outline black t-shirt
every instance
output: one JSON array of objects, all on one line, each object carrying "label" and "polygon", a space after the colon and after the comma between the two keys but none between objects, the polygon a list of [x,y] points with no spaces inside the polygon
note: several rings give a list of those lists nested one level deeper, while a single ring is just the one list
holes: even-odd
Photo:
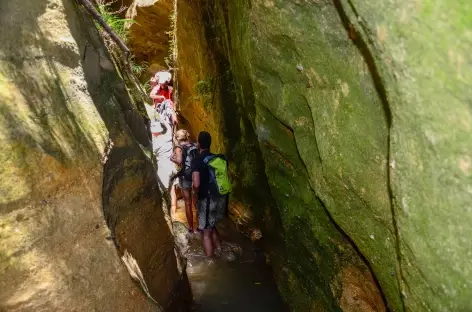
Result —
[{"label": "black t-shirt", "polygon": [[207,150],[205,150],[197,157],[192,160],[191,169],[192,173],[195,172],[199,172],[200,174],[200,185],[199,189],[198,198],[200,199],[204,198],[208,196],[209,178],[209,174],[207,166],[204,164],[203,159],[207,156],[212,154]]}]

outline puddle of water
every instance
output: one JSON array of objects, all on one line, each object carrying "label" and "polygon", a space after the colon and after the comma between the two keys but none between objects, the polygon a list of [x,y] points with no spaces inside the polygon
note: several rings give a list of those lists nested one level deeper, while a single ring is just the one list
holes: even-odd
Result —
[{"label": "puddle of water", "polygon": [[210,259],[204,256],[200,235],[196,234],[189,236],[185,234],[186,222],[183,204],[179,203],[175,217],[176,224],[181,223],[177,231],[184,250],[184,254],[187,259],[187,272],[191,286],[194,299],[193,312],[284,312],[288,311],[278,292],[269,266],[266,264],[263,251],[252,242],[237,232],[232,223],[227,220],[222,222],[218,226],[223,242],[223,250],[220,258]]}]

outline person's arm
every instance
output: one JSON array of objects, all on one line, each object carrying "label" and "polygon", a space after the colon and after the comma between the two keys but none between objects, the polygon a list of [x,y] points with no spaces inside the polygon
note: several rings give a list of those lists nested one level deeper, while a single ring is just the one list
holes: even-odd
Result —
[{"label": "person's arm", "polygon": [[192,160],[191,166],[192,176],[192,197],[191,195],[192,204],[196,209],[197,207],[198,193],[199,192],[200,182],[200,168],[201,164],[200,157],[197,157]]},{"label": "person's arm", "polygon": [[171,161],[180,166],[182,162],[182,148],[178,146],[175,149],[173,154],[171,158]]},{"label": "person's arm", "polygon": [[151,90],[150,94],[149,96],[154,99],[156,96],[159,90],[159,86],[154,86]]},{"label": "person's arm", "polygon": [[174,128],[173,131],[172,142],[173,140],[173,146],[177,146],[175,147],[179,146],[179,143],[177,139],[176,138],[176,128]]},{"label": "person's arm", "polygon": [[178,124],[178,120],[177,115],[171,104],[173,103],[170,101],[166,101],[165,104],[166,105],[165,109],[165,113],[168,118],[169,118],[172,125],[172,129],[175,131]]},{"label": "person's arm", "polygon": [[192,178],[192,185],[193,193],[196,194],[197,194],[200,186],[200,171],[201,161],[199,157],[197,157],[193,159],[191,164]]},{"label": "person's arm", "polygon": [[199,189],[200,183],[200,172],[196,171],[194,172],[192,172],[192,187],[195,193],[197,193]]},{"label": "person's arm", "polygon": [[178,123],[178,120],[176,112],[172,109],[172,114],[171,118],[172,122],[174,128],[177,127]]},{"label": "person's arm", "polygon": [[192,187],[191,202],[194,207],[197,208],[197,202],[199,189],[200,183],[200,173],[199,171],[195,171],[193,172],[192,173]]}]

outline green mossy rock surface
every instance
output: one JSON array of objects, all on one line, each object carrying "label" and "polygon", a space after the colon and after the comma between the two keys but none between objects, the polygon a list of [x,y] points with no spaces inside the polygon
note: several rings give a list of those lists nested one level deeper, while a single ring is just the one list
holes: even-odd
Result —
[{"label": "green mossy rock surface", "polygon": [[[220,64],[219,74],[231,72],[230,84],[220,85],[221,101],[214,103],[214,110],[233,119],[242,120],[240,130],[226,142],[227,152],[233,157],[236,174],[245,169],[248,162],[255,166],[244,184],[258,186],[260,198],[267,198],[267,207],[243,191],[235,194],[236,199],[252,203],[252,210],[265,226],[265,235],[283,243],[283,247],[272,245],[269,252],[280,291],[296,311],[379,311],[383,310],[380,290],[390,311],[467,311],[472,309],[471,221],[472,181],[472,86],[471,57],[472,41],[472,4],[461,1],[334,1],[230,0],[225,2],[205,1],[199,6],[206,25],[207,54]],[[359,283],[365,305],[347,305],[355,281],[346,278],[347,269],[353,266],[366,273]],[[256,143],[259,147],[253,156],[236,153]],[[381,290],[369,286],[369,268]],[[268,180],[269,192],[265,190],[264,174]],[[195,70],[182,69],[182,76]],[[232,132],[227,126],[223,131]]]}]

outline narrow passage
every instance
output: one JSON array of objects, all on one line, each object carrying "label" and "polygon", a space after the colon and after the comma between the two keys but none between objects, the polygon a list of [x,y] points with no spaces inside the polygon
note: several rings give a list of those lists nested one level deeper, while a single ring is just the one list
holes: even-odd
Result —
[{"label": "narrow passage", "polygon": [[288,311],[278,292],[270,267],[266,264],[263,251],[254,243],[238,232],[232,222],[226,219],[217,224],[223,241],[222,253],[220,257],[210,259],[204,255],[200,234],[188,235],[184,201],[179,199],[176,212],[173,217],[175,238],[187,260],[187,272],[190,282],[194,299],[193,312],[284,312]]},{"label": "narrow passage", "polygon": [[[222,215],[215,212],[216,226],[221,235],[222,241],[222,248],[210,258],[205,254],[202,244],[202,234],[195,230],[194,225],[189,227],[185,211],[185,199],[181,199],[175,203],[178,188],[183,195],[189,191],[195,181],[192,177],[194,165],[192,163],[198,156],[191,154],[187,148],[189,145],[188,132],[183,129],[175,132],[179,125],[173,102],[172,75],[166,71],[162,71],[155,74],[151,81],[152,90],[150,95],[154,103],[153,107],[147,107],[151,121],[152,147],[158,163],[157,176],[164,187],[163,191],[169,191],[173,200],[170,209],[175,239],[181,253],[187,260],[187,271],[194,299],[193,311],[203,312],[260,311],[280,312],[287,311],[279,295],[269,267],[265,262],[264,252],[249,240],[244,238],[235,228],[234,224],[228,219],[219,220]],[[199,139],[199,144],[207,144],[207,153],[211,141],[203,141]],[[207,232],[214,224],[201,225]],[[177,145],[183,153],[179,157],[176,152]],[[205,199],[199,191],[198,201]],[[225,209],[222,205],[217,205],[215,209]],[[202,173],[203,180],[209,180]],[[195,215],[195,207],[190,208]],[[211,198],[209,185],[207,191]],[[178,170],[174,163],[182,168]],[[188,170],[192,170],[190,175],[187,175]],[[204,183],[199,183],[201,189]],[[204,155],[201,148],[200,155]],[[206,222],[210,222],[207,216]],[[192,219],[197,220],[196,216]],[[187,199],[192,202],[191,198]]]}]

